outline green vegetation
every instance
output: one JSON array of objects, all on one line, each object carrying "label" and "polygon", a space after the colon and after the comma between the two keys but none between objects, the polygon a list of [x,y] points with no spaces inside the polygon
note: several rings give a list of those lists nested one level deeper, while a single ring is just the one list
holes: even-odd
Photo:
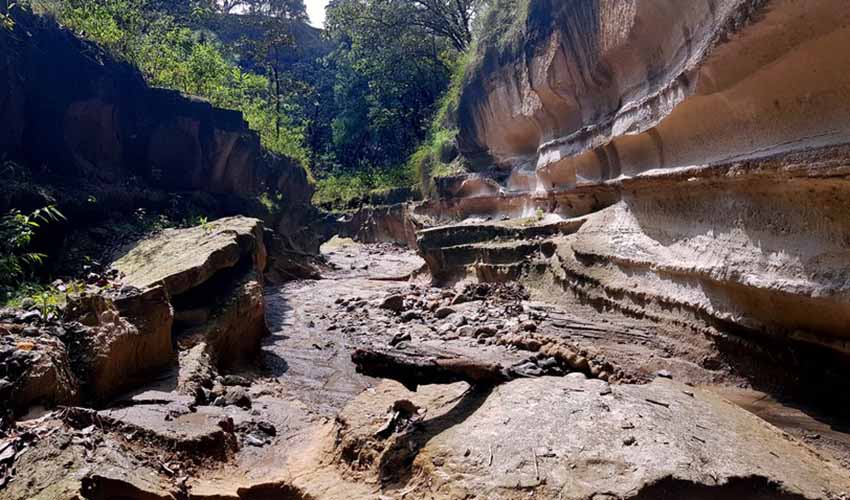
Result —
[{"label": "green vegetation", "polygon": [[59,312],[72,298],[80,296],[87,288],[83,282],[73,281],[59,285],[47,285],[29,282],[21,284],[9,295],[0,297],[0,307],[27,308],[37,310],[42,318],[46,319],[57,316]]},{"label": "green vegetation", "polygon": [[460,94],[469,61],[469,53],[461,55],[455,60],[449,86],[439,102],[438,109],[432,121],[427,139],[418,148],[408,161],[408,168],[413,171],[423,193],[430,192],[435,177],[455,175],[465,170],[463,165],[448,154],[454,143],[458,131],[454,128]]},{"label": "green vegetation", "polygon": [[[306,20],[304,0],[28,0],[36,11],[48,12],[65,25],[139,67],[149,83],[205,98],[218,107],[240,110],[269,150],[297,159],[308,171],[309,179],[317,181],[315,202],[341,205],[375,190],[417,186],[428,192],[434,175],[448,175],[464,170],[458,162],[448,161],[456,134],[455,113],[470,53],[474,52],[473,32],[482,15],[475,16],[485,2],[515,3],[527,0],[336,0],[328,5],[325,35],[327,49],[316,59],[299,59],[295,25]],[[227,24],[231,39],[226,45],[219,40],[214,27]],[[267,208],[277,206],[270,198],[261,201]],[[232,41],[233,32],[245,35]],[[490,22],[495,14],[487,10]]]},{"label": "green vegetation", "polygon": [[325,158],[333,158],[333,167],[321,173],[315,200],[323,204],[335,199],[342,205],[349,199],[366,196],[371,190],[422,185],[427,190],[432,172],[447,173],[452,169],[434,160],[453,142],[454,115],[468,49],[471,42],[471,21],[477,1],[405,0],[391,2],[340,0],[328,9],[327,29],[337,48],[325,62],[335,69],[332,89],[334,110],[329,135],[324,147]]},{"label": "green vegetation", "polygon": [[7,214],[0,217],[0,296],[4,296],[10,293],[33,268],[42,264],[47,255],[40,253],[32,252],[30,248],[32,240],[38,231],[48,224],[62,220],[64,216],[53,206],[48,206],[28,214],[24,214],[17,210],[12,210]]},{"label": "green vegetation", "polygon": [[[304,142],[304,127],[296,124],[293,118],[298,112],[294,104],[275,91],[269,76],[243,70],[235,63],[232,55],[227,53],[224,46],[212,38],[193,31],[180,23],[176,17],[157,8],[157,3],[152,0],[60,0],[38,3],[39,9],[49,11],[62,23],[84,37],[97,42],[119,56],[138,66],[151,85],[169,88],[208,99],[215,106],[242,111],[251,128],[258,132],[265,147],[275,152],[297,159],[307,168],[309,157]],[[203,16],[206,11],[198,6],[191,15]]]},{"label": "green vegetation", "polygon": [[414,182],[411,171],[404,165],[393,168],[386,168],[377,170],[363,170],[352,173],[329,175],[317,180],[316,187],[317,189],[313,199],[314,203],[324,206],[329,206],[336,209],[345,209],[351,200],[363,199],[369,195],[388,191],[396,188],[413,186]]}]

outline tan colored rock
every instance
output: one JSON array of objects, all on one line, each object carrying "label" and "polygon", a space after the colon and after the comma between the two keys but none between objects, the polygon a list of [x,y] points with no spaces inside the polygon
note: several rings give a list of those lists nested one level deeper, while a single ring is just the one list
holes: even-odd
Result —
[{"label": "tan colored rock", "polygon": [[235,266],[245,258],[257,272],[262,272],[266,265],[266,252],[263,242],[263,227],[260,220],[243,217],[232,217],[210,222],[205,225],[186,229],[168,229],[154,237],[140,243],[112,265],[124,274],[123,283],[143,289],[162,283],[170,295],[178,295],[198,286],[210,279],[216,272]]},{"label": "tan colored rock", "polygon": [[[407,498],[452,499],[475,497],[492,499],[543,498],[585,499],[596,498],[838,498],[850,490],[850,481],[843,470],[769,424],[713,394],[664,379],[645,386],[610,386],[604,381],[570,377],[513,380],[492,391],[466,392],[466,385],[424,386],[415,394],[390,381],[350,403],[338,418],[337,463],[344,476],[361,481],[381,481],[385,488],[409,491]],[[387,409],[404,400],[426,411],[424,420],[413,429],[401,429],[384,439],[375,435],[387,422]]]},{"label": "tan colored rock", "polygon": [[10,409],[17,413],[24,413],[30,406],[38,404],[50,407],[57,405],[67,405],[76,404],[79,400],[80,393],[78,381],[71,368],[66,346],[58,339],[46,334],[35,338],[13,336],[3,340],[12,340],[11,344],[16,351],[19,362],[24,364],[22,373],[12,381],[14,385],[9,388],[10,392],[5,395],[11,398],[0,405]]},{"label": "tan colored rock", "polygon": [[79,367],[86,378],[83,382],[90,396],[98,401],[106,401],[118,395],[123,390],[143,383],[175,361],[171,334],[173,319],[173,313],[163,287],[158,286],[145,291],[125,295],[113,301],[101,296],[87,296],[72,302],[67,313],[67,320],[77,320],[90,327],[85,340],[87,348],[84,359],[85,366]]},{"label": "tan colored rock", "polygon": [[268,332],[265,320],[265,304],[260,276],[250,274],[237,284],[230,298],[204,327],[206,341],[215,354],[214,358],[218,366],[227,367],[251,357],[259,351],[260,341]]},{"label": "tan colored rock", "polygon": [[[843,48],[850,40],[850,14],[840,0],[791,1],[731,0],[681,2],[662,0],[548,2],[532,0],[514,12],[490,13],[514,31],[507,37],[495,23],[479,45],[459,103],[460,151],[501,184],[508,195],[433,202],[431,209],[458,217],[517,215],[522,203],[567,217],[594,213],[574,237],[563,238],[553,262],[562,286],[584,298],[634,313],[698,324],[727,325],[769,333],[773,338],[806,342],[850,354],[850,279],[846,256],[850,250],[848,204],[850,105],[850,56]],[[441,244],[428,259],[434,269],[478,259],[477,277],[502,280],[520,275],[502,265],[503,258],[478,248],[450,248]]]}]

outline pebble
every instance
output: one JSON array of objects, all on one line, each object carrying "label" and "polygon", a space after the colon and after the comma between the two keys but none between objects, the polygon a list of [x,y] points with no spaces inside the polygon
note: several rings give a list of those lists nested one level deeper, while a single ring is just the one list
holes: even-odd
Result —
[{"label": "pebble", "polygon": [[450,307],[443,307],[436,310],[435,315],[438,319],[444,319],[448,317],[456,312],[456,310]]},{"label": "pebble", "polygon": [[258,437],[252,434],[248,434],[246,437],[246,441],[249,445],[257,447],[262,447],[267,444],[265,440]]},{"label": "pebble", "polygon": [[271,436],[276,436],[276,427],[272,423],[265,421],[258,421],[257,424],[257,428],[264,433]]},{"label": "pebble", "polygon": [[379,306],[380,308],[393,311],[394,312],[401,312],[404,308],[404,296],[399,294],[395,295],[392,295],[384,299]]},{"label": "pebble", "polygon": [[251,406],[251,399],[246,389],[240,386],[228,388],[224,395],[224,402],[226,406],[237,406],[248,410]]},{"label": "pebble", "polygon": [[400,318],[402,322],[407,322],[412,321],[412,320],[421,318],[419,311],[413,310],[409,311],[406,311]]},{"label": "pebble", "polygon": [[409,332],[397,332],[389,342],[389,346],[396,346],[404,341],[410,341],[412,338]]},{"label": "pebble", "polygon": [[39,320],[42,317],[39,311],[32,310],[22,314],[17,317],[23,323],[32,323]]},{"label": "pebble", "polygon": [[456,332],[458,336],[465,337],[473,337],[477,329],[473,326],[467,325],[457,328]]},{"label": "pebble", "polygon": [[251,382],[244,377],[235,375],[225,375],[222,380],[222,384],[225,386],[250,386]]}]

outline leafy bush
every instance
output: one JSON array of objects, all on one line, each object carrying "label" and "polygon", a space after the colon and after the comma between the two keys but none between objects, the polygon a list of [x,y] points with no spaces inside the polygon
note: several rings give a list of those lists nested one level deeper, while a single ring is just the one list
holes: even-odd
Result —
[{"label": "leafy bush", "polygon": [[405,164],[391,169],[373,169],[352,173],[342,172],[333,174],[317,180],[313,203],[320,205],[331,205],[336,208],[344,209],[351,200],[366,198],[369,194],[402,187],[411,187],[414,183],[412,173]]},{"label": "leafy bush", "polygon": [[27,271],[41,264],[46,257],[45,254],[30,251],[32,240],[38,230],[47,224],[65,219],[62,214],[55,206],[48,206],[27,214],[14,209],[4,216],[0,216],[0,293],[4,294],[24,276]]},{"label": "leafy bush", "polygon": [[446,163],[442,161],[442,151],[453,143],[458,132],[455,128],[457,111],[460,94],[470,60],[468,54],[462,54],[453,61],[451,81],[449,87],[439,101],[437,111],[432,121],[428,137],[417,149],[408,161],[408,168],[413,172],[423,194],[427,194],[431,189],[433,182],[433,178],[437,177],[453,175],[464,171],[461,164],[457,162]]}]

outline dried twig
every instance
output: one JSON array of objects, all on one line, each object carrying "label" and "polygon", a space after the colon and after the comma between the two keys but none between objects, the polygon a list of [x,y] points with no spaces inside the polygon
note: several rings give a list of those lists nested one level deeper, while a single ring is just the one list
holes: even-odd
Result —
[{"label": "dried twig", "polygon": [[534,458],[534,462],[536,479],[539,481],[540,479],[539,466],[538,461],[538,457],[536,453],[536,451],[532,446],[531,450]]}]

